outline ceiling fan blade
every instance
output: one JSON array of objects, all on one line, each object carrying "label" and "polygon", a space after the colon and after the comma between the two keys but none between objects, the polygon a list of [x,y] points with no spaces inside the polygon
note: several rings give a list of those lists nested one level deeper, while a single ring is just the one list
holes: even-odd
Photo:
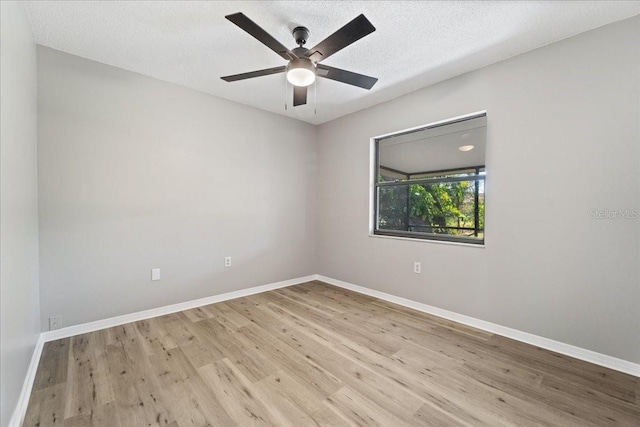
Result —
[{"label": "ceiling fan blade", "polygon": [[242,13],[235,13],[224,17],[248,33],[285,59],[288,60],[296,59],[298,57],[263,29]]},{"label": "ceiling fan blade", "polygon": [[327,66],[323,64],[317,64],[317,76],[356,86],[369,90],[374,86],[379,79],[360,74],[337,68]]},{"label": "ceiling fan blade", "polygon": [[327,58],[342,49],[367,35],[375,31],[375,27],[371,23],[363,14],[361,14],[311,49],[304,55],[315,62],[319,62]]},{"label": "ceiling fan blade", "polygon": [[303,105],[307,103],[307,87],[302,87],[294,86],[293,94],[294,96],[293,103],[294,107],[296,106]]},{"label": "ceiling fan blade", "polygon": [[271,68],[233,75],[221,77],[224,81],[230,82],[258,77],[268,75],[280,73],[287,71],[285,66],[281,66],[279,67]]}]

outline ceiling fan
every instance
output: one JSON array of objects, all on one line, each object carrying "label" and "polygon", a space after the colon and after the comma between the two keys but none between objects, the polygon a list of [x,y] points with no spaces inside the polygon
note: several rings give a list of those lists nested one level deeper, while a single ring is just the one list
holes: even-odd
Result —
[{"label": "ceiling fan", "polygon": [[305,27],[297,27],[293,29],[292,34],[299,47],[289,50],[272,36],[242,13],[235,13],[225,17],[230,21],[254,37],[289,62],[286,66],[271,68],[239,74],[221,77],[225,81],[230,82],[286,72],[288,81],[293,85],[293,106],[305,105],[307,101],[307,87],[315,81],[316,76],[326,78],[370,90],[377,81],[376,78],[320,64],[325,59],[356,41],[373,32],[375,28],[367,18],[362,14],[351,21],[311,49],[303,47],[309,35],[309,30]]}]

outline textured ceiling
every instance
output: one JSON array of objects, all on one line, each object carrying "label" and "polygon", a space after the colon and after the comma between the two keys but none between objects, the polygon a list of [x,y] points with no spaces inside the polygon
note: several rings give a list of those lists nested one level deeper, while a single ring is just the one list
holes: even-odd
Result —
[{"label": "textured ceiling", "polygon": [[[640,2],[597,1],[535,2],[479,1],[456,2],[346,1],[222,1],[216,2],[162,1],[29,1],[24,3],[38,44],[198,90],[234,101],[317,124],[360,110],[434,83],[600,26],[640,14]],[[242,12],[288,47],[296,47],[290,31],[297,25],[307,26],[311,33],[306,47],[313,46],[363,12],[378,30],[329,58],[325,64],[380,78],[371,91],[320,78],[317,84],[317,100],[314,104],[314,89],[309,90],[309,105],[292,108],[291,91],[286,99],[284,73],[229,84],[221,80],[220,76],[285,65],[283,59],[223,17],[234,12]],[[290,106],[285,110],[285,99]]]}]

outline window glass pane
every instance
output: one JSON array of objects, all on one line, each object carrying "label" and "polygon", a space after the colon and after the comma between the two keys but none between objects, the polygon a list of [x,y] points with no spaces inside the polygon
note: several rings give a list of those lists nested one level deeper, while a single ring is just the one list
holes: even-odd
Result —
[{"label": "window glass pane", "polygon": [[380,187],[378,201],[379,201],[378,214],[378,228],[385,230],[408,230],[408,197],[409,186],[405,185],[397,186]]},{"label": "window glass pane", "polygon": [[378,198],[378,229],[382,230],[443,235],[454,237],[468,237],[480,239],[484,237],[484,180],[471,180],[467,181],[399,185],[379,187]]},{"label": "window glass pane", "polygon": [[471,119],[431,128],[421,129],[402,134],[391,136],[378,141],[378,175],[383,177],[382,181],[399,181],[444,176],[451,176],[453,172],[459,176],[475,174],[478,167],[484,167],[486,138],[486,116]]}]

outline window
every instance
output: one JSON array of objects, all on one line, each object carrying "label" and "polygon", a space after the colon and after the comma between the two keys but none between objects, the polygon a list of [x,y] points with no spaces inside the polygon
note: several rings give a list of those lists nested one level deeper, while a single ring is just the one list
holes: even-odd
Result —
[{"label": "window", "polygon": [[484,112],[373,139],[375,154],[375,175],[373,197],[373,234],[378,235],[479,244],[484,244],[485,186],[486,113]]}]

